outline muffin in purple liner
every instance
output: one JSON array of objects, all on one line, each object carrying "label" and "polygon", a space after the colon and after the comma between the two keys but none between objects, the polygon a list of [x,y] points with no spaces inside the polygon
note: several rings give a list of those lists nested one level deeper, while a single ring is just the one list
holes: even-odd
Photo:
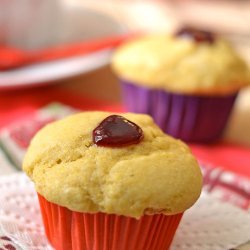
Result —
[{"label": "muffin in purple liner", "polygon": [[122,81],[122,84],[124,103],[128,110],[137,113],[146,113],[151,115],[155,121],[165,132],[183,140],[186,141],[208,142],[213,141],[220,137],[231,112],[237,94],[234,94],[226,96],[218,97],[186,95],[177,94],[160,90],[154,90],[137,86],[126,81]]},{"label": "muffin in purple liner", "polygon": [[165,132],[183,140],[191,142],[212,142],[220,138],[223,132],[228,120],[238,93],[240,89],[249,84],[249,70],[247,65],[228,42],[221,38],[209,32],[187,28],[178,31],[175,35],[157,34],[153,34],[141,37],[128,42],[119,47],[113,56],[112,67],[114,71],[118,76],[121,81],[124,103],[128,111],[150,114],[156,122]]}]

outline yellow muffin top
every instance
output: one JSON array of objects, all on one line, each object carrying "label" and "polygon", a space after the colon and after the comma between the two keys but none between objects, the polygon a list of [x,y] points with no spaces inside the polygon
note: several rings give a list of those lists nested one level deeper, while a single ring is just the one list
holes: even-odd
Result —
[{"label": "yellow muffin top", "polygon": [[160,213],[173,214],[182,212],[190,207],[198,198],[201,192],[202,180],[201,172],[196,160],[184,143],[165,134],[155,125],[151,117],[139,114],[125,113],[122,116],[135,123],[143,130],[144,137],[140,143],[119,148],[98,146],[92,142],[92,131],[107,117],[112,114],[105,112],[85,112],[70,116],[62,120],[47,125],[37,133],[31,142],[23,163],[23,169],[30,177],[34,181],[37,192],[53,203],[66,207],[74,211],[94,213],[99,212],[122,215],[138,218],[144,214]]},{"label": "yellow muffin top", "polygon": [[135,39],[120,46],[114,54],[112,62],[112,69],[123,79],[146,87],[160,89],[178,93],[213,95],[222,95],[236,92],[243,86],[249,83],[250,76],[247,64],[238,55],[228,42],[220,38],[216,38],[214,43],[198,43],[190,39],[185,39],[164,34],[153,34]]}]

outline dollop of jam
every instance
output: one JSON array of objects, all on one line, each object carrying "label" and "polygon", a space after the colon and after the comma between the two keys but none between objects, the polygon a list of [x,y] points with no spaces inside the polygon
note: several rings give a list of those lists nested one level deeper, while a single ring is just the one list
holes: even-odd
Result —
[{"label": "dollop of jam", "polygon": [[111,115],[104,119],[93,131],[93,141],[96,145],[100,146],[111,147],[122,147],[134,144],[138,144],[143,138],[143,132],[141,128],[136,124],[119,115]]},{"label": "dollop of jam", "polygon": [[211,32],[197,29],[190,27],[184,27],[175,33],[175,36],[178,37],[190,39],[193,39],[195,42],[200,43],[204,42],[206,43],[213,44],[215,40],[215,36]]}]

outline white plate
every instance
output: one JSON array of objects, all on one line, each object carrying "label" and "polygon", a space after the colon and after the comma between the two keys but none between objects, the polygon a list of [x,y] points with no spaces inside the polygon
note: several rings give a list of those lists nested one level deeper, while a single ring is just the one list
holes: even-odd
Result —
[{"label": "white plate", "polygon": [[[49,6],[43,6],[44,13],[41,13],[41,8],[38,12],[40,18],[37,17],[35,26],[30,20],[35,16],[30,14],[30,6],[22,7],[27,13],[27,18],[19,17],[15,15],[20,12],[14,12],[16,6],[28,2],[21,0],[15,1],[6,1],[4,6],[1,5],[0,16],[0,28],[2,23],[1,14],[4,11],[10,11],[9,15],[16,17],[10,20],[4,20],[9,30],[10,30],[4,38],[7,42],[8,46],[26,50],[36,50],[53,47],[57,45],[72,44],[92,40],[100,39],[104,37],[119,35],[126,33],[126,28],[108,16],[94,11],[83,8],[65,7],[55,5],[50,6],[53,1],[47,1]],[[30,86],[54,82],[57,80],[88,72],[101,67],[109,63],[112,50],[108,48],[97,52],[82,56],[77,56],[25,66],[20,68],[0,72],[0,89],[17,88],[25,86]],[[58,9],[52,11],[52,7]],[[22,32],[18,32],[21,28]]]},{"label": "white plate", "polygon": [[84,56],[80,56],[43,63],[32,65],[16,69],[4,72],[0,72],[0,89],[20,88],[20,87],[52,83],[55,81],[80,74],[86,73],[93,70],[101,67],[108,64],[109,62],[112,51],[111,49],[104,50],[89,54]]}]

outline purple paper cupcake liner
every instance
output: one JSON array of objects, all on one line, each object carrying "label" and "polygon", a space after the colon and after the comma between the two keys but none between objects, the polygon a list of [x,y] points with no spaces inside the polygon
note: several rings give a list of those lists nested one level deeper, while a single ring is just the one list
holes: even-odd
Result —
[{"label": "purple paper cupcake liner", "polygon": [[127,81],[121,80],[124,104],[127,110],[136,113],[145,113],[151,115],[159,126],[168,134],[188,142],[212,142],[220,138],[226,125],[237,95],[237,93],[232,95],[224,96],[204,96],[186,95],[171,93],[161,90],[154,90],[139,86]]}]

